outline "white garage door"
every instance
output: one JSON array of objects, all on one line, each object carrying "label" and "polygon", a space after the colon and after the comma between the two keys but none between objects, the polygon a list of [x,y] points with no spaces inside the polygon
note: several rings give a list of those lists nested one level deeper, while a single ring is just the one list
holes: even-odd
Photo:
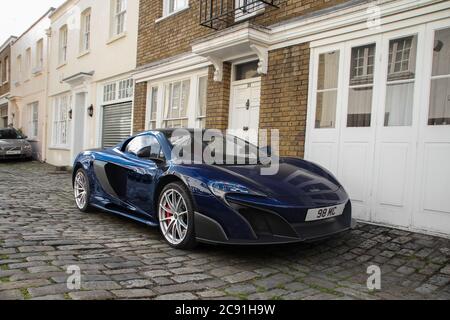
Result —
[{"label": "white garage door", "polygon": [[102,138],[102,146],[105,148],[113,147],[127,138],[131,135],[132,127],[132,105],[131,101],[126,103],[116,104],[103,107],[103,115]]},{"label": "white garage door", "polygon": [[438,22],[312,50],[312,92],[308,117],[306,157],[328,168],[338,176],[351,196],[356,217],[363,220],[438,233],[450,234],[450,19]]}]

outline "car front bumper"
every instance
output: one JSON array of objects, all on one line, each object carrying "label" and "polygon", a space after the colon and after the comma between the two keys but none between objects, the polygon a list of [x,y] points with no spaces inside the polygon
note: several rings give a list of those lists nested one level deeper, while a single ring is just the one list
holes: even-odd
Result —
[{"label": "car front bumper", "polygon": [[25,159],[32,158],[32,150],[24,150],[19,154],[9,155],[5,152],[7,151],[0,151],[0,160],[15,159]]},{"label": "car front bumper", "polygon": [[259,245],[282,244],[305,242],[312,242],[328,238],[335,235],[348,231],[356,226],[356,222],[352,217],[352,210],[351,203],[349,200],[343,214],[340,216],[318,221],[298,223],[290,223],[282,217],[274,213],[267,212],[263,213],[260,211],[256,212],[254,217],[247,215],[242,217],[251,230],[251,235],[245,239],[230,238],[224,228],[215,220],[201,213],[195,213],[195,228],[197,240],[204,243],[215,244],[244,245]]}]

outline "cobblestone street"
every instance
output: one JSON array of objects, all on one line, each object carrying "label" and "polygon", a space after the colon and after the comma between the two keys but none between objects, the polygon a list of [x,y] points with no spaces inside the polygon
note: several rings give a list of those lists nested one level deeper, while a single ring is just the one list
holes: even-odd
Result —
[{"label": "cobblestone street", "polygon": [[[260,299],[450,299],[450,240],[379,227],[360,224],[356,230],[320,243],[283,246],[248,248],[201,246],[190,252],[173,250],[163,242],[158,230],[105,213],[84,214],[75,209],[69,173],[56,172],[54,168],[37,163],[19,162],[21,163],[0,163],[0,299]],[[367,288],[367,268],[370,264],[380,266],[382,271],[382,289],[371,293]],[[82,290],[73,292],[67,288],[67,266],[78,265],[82,272]]]}]

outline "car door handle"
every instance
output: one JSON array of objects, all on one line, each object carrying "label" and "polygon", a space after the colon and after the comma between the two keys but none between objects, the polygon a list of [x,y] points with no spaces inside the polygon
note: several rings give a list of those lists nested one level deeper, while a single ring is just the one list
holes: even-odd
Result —
[{"label": "car door handle", "polygon": [[246,109],[249,110],[250,106],[250,100],[248,99],[246,103]]},{"label": "car door handle", "polygon": [[249,126],[248,128],[247,126],[242,129],[245,131],[249,131]]}]

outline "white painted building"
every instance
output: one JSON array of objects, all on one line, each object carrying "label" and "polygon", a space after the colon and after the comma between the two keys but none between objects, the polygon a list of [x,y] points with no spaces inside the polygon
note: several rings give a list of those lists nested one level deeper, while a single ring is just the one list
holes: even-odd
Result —
[{"label": "white painted building", "polygon": [[51,15],[50,64],[49,68],[48,139],[47,163],[58,166],[70,166],[79,152],[91,148],[112,146],[131,134],[132,126],[133,81],[131,79],[131,72],[135,69],[136,61],[139,1],[115,0],[68,0]]},{"label": "white painted building", "polygon": [[33,147],[33,157],[42,161],[45,160],[46,142],[46,126],[48,59],[48,33],[50,26],[50,21],[49,16],[55,9],[50,9],[38,20],[15,41],[11,48],[12,66],[11,71],[12,75],[11,94],[10,102],[11,102],[10,112],[14,114],[12,121],[14,127],[21,130],[28,138]]}]

